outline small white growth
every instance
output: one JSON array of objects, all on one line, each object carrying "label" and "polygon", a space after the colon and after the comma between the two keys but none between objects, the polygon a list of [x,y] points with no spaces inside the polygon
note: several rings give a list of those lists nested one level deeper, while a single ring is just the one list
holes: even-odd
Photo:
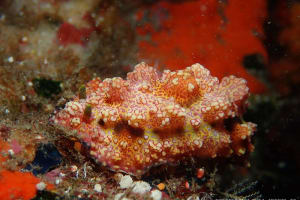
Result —
[{"label": "small white growth", "polygon": [[10,156],[13,156],[14,154],[14,150],[13,149],[9,149],[8,152]]},{"label": "small white growth", "polygon": [[200,147],[202,147],[202,143],[203,144],[201,140],[194,140],[194,144]]},{"label": "small white growth", "polygon": [[245,148],[241,148],[237,151],[242,155],[245,154],[246,150]]},{"label": "small white growth", "polygon": [[9,63],[15,62],[14,61],[14,57],[10,56],[11,57],[7,57],[9,58],[7,59]]},{"label": "small white growth", "polygon": [[178,78],[174,78],[172,81],[173,84],[176,85],[178,84]]},{"label": "small white growth", "polygon": [[38,135],[34,138],[37,140],[42,140],[44,138],[40,135]]},{"label": "small white growth", "polygon": [[224,113],[222,112],[218,114],[220,118],[224,117]]},{"label": "small white growth", "polygon": [[178,115],[178,117],[185,117],[186,115],[187,114],[183,112],[179,112]]},{"label": "small white growth", "polygon": [[60,180],[59,178],[55,180],[55,184],[57,185],[61,183],[61,178]]},{"label": "small white growth", "polygon": [[156,189],[156,190],[151,191],[151,195],[150,195],[153,200],[161,200],[162,198],[162,192]]},{"label": "small white growth", "polygon": [[178,70],[177,75],[181,75],[179,76],[183,75],[183,70]]},{"label": "small white growth", "polygon": [[195,79],[196,81],[198,86],[202,85],[201,84],[201,80],[197,78]]},{"label": "small white growth", "polygon": [[94,186],[94,190],[99,193],[101,193],[102,192],[102,188],[100,184],[95,184]]},{"label": "small white growth", "polygon": [[214,107],[218,106],[218,103],[219,102],[216,101],[212,102],[211,106],[212,105]]},{"label": "small white growth", "polygon": [[70,102],[69,101],[66,105],[66,110],[69,114],[74,115],[75,115],[75,113],[72,107],[71,108],[72,103]]},{"label": "small white growth", "polygon": [[33,85],[34,84],[30,81],[27,82],[27,83],[29,87],[32,87]]},{"label": "small white growth", "polygon": [[23,41],[21,42],[28,42],[28,38],[25,36],[23,36],[21,40]]},{"label": "small white growth", "polygon": [[133,183],[133,181],[130,175],[126,175],[122,177],[119,183],[121,188],[123,189],[127,189],[127,188],[131,187],[131,186]]},{"label": "small white growth", "polygon": [[[126,197],[122,197],[124,195],[125,196],[124,193],[119,193],[115,195],[115,197],[114,200],[130,200],[127,198]],[[121,198],[122,197],[122,198]]]},{"label": "small white growth", "polygon": [[151,187],[149,183],[142,181],[137,181],[133,183],[133,190],[131,190],[135,193],[143,194],[149,192],[151,189]]},{"label": "small white growth", "polygon": [[36,184],[36,189],[40,191],[44,190],[46,188],[46,184],[43,182],[39,182],[41,183]]},{"label": "small white growth", "polygon": [[188,86],[188,91],[191,92],[194,90],[195,86],[191,83],[189,83]]},{"label": "small white growth", "polygon": [[26,100],[26,96],[22,95],[21,98],[22,101],[25,101]]},{"label": "small white growth", "polygon": [[71,124],[74,126],[78,126],[79,125],[81,121],[80,118],[76,117],[78,118],[74,118],[71,120]]},{"label": "small white growth", "polygon": [[197,126],[200,125],[201,121],[200,119],[193,119],[192,118],[191,123],[193,126]]},{"label": "small white growth", "polygon": [[169,118],[165,118],[162,122],[161,125],[163,126],[167,124],[169,124],[170,120]]}]

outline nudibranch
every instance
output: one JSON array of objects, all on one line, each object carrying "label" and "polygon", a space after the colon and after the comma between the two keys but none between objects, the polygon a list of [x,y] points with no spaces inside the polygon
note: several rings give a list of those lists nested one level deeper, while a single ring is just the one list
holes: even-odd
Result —
[{"label": "nudibranch", "polygon": [[219,157],[228,157],[232,155],[240,156],[252,151],[254,147],[251,143],[251,137],[255,129],[255,124],[241,120],[249,94],[249,90],[244,79],[233,76],[225,77],[219,82],[218,78],[211,76],[209,70],[199,64],[195,64],[183,70],[173,71],[165,70],[161,73],[145,63],[136,64],[134,71],[127,74],[127,79],[117,78],[107,78],[102,81],[98,78],[92,79],[84,88],[80,90],[79,95],[65,105],[64,109],[57,111],[52,120],[56,124],[77,132],[81,139],[90,146],[90,155],[97,161],[115,171],[119,171],[138,176],[146,172],[150,167],[166,163],[175,163],[189,157],[204,159]]}]

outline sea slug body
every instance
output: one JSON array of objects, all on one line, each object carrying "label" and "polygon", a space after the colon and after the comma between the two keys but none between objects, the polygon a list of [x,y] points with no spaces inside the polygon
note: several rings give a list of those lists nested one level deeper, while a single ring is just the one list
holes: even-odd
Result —
[{"label": "sea slug body", "polygon": [[243,122],[238,118],[244,113],[246,101],[249,95],[249,90],[244,79],[233,76],[225,77],[220,81],[215,77],[211,76],[209,70],[199,64],[195,64],[183,70],[173,71],[166,70],[162,73],[144,63],[136,65],[134,71],[127,74],[127,78],[107,78],[102,81],[98,78],[87,83],[84,98],[75,97],[73,101],[67,103],[64,108],[56,113],[52,120],[56,124],[72,130],[76,130],[82,140],[90,146],[90,154],[97,161],[115,171],[119,171],[138,176],[146,172],[150,167],[166,163],[174,163],[187,157],[202,158],[214,158],[218,156],[229,156],[234,154],[240,156],[252,151],[251,137],[255,129],[255,124],[248,122]]}]

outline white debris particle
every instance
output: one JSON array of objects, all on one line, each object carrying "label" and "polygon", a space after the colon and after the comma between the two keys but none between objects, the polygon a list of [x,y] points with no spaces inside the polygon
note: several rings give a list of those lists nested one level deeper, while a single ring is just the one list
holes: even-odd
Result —
[{"label": "white debris particle", "polygon": [[143,194],[149,192],[151,189],[151,187],[149,183],[142,181],[137,181],[133,183],[133,190],[131,190],[135,193]]},{"label": "white debris particle", "polygon": [[95,184],[94,189],[96,192],[101,193],[102,192],[102,188],[100,184]]},{"label": "white debris particle", "polygon": [[124,193],[118,193],[117,195],[116,193],[114,200],[130,200],[128,198],[124,197],[121,197],[124,195],[125,196]]},{"label": "white debris particle", "polygon": [[41,183],[36,184],[36,189],[40,191],[44,190],[46,188],[46,184],[43,182],[39,182]]},{"label": "white debris particle", "polygon": [[7,58],[9,59],[7,59],[9,63],[10,63],[14,62],[14,58],[11,56],[9,57]]},{"label": "white debris particle", "polygon": [[131,186],[133,182],[133,181],[130,175],[126,175],[122,177],[119,183],[121,188],[123,189],[127,189],[127,188],[131,187]]},{"label": "white debris particle", "polygon": [[13,149],[9,149],[8,152],[10,156],[13,156],[14,154],[14,150]]},{"label": "white debris particle", "polygon": [[22,38],[22,42],[27,42],[28,40],[29,39],[25,36],[23,37]]},{"label": "white debris particle", "polygon": [[30,81],[27,83],[29,87],[32,87],[33,85],[34,84]]},{"label": "white debris particle", "polygon": [[40,140],[44,138],[40,135],[38,135],[34,138],[38,140]]},{"label": "white debris particle", "polygon": [[22,95],[21,98],[22,101],[25,101],[26,100],[26,96]]},{"label": "white debris particle", "polygon": [[56,186],[57,185],[61,183],[61,179],[56,179],[55,182]]},{"label": "white debris particle", "polygon": [[156,189],[156,190],[151,191],[151,195],[150,195],[153,200],[161,200],[162,198],[162,192]]}]

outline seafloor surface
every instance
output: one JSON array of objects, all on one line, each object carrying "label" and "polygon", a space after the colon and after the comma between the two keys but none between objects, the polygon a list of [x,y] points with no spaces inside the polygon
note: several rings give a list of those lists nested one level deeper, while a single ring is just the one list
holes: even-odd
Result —
[{"label": "seafloor surface", "polygon": [[[254,0],[250,1],[230,0],[160,0],[0,0],[0,199],[155,199],[267,199],[271,198],[290,199],[299,199],[300,155],[299,145],[300,113],[300,0]],[[121,78],[105,79],[116,77],[126,78],[126,73],[134,71],[134,65],[145,62],[157,69],[157,78],[148,68],[129,75],[126,83]],[[207,71],[199,67],[184,68],[199,63],[209,70],[211,75],[207,75]],[[179,135],[183,133],[188,135],[181,144]],[[221,79],[232,75],[242,79],[228,78],[222,83]],[[126,171],[126,167],[132,169],[148,169],[141,171]],[[150,110],[145,121],[141,113]],[[163,70],[182,70],[175,73],[167,71],[160,75]],[[56,114],[68,110],[67,117]],[[148,138],[160,136],[162,140],[148,140]],[[161,147],[159,141],[163,141],[170,145]],[[114,134],[110,139],[107,135],[107,130]],[[222,84],[217,83],[211,76],[218,78]],[[155,108],[146,106],[149,100]],[[145,146],[135,148],[135,144],[145,144]],[[121,162],[128,160],[133,162],[128,165]],[[124,159],[116,158],[120,153]],[[248,91],[243,80],[247,81]],[[123,150],[117,154],[116,149]]]}]

